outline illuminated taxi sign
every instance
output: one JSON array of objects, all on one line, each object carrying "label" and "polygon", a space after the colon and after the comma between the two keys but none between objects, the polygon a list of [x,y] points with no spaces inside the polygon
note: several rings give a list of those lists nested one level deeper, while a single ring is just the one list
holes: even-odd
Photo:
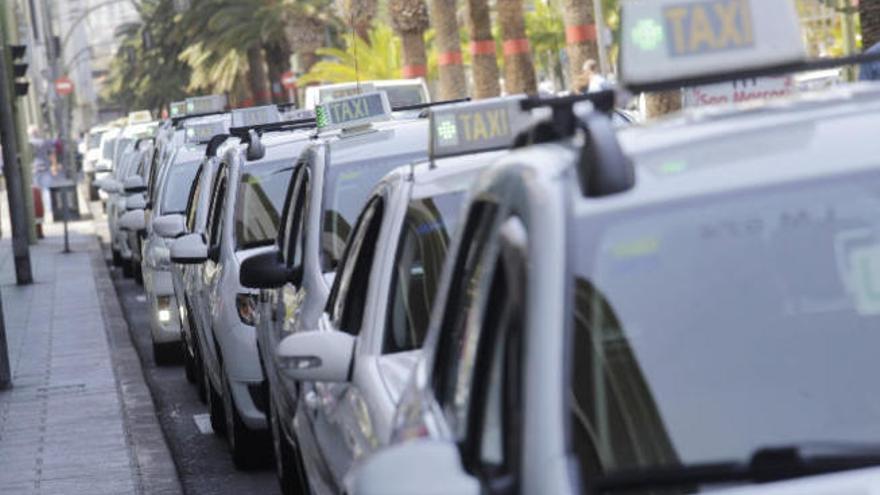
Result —
[{"label": "illuminated taxi sign", "polygon": [[190,115],[207,113],[220,112],[224,111],[227,103],[226,97],[223,95],[211,95],[207,96],[186,98],[186,114]]},{"label": "illuminated taxi sign", "polygon": [[361,127],[377,121],[388,120],[391,115],[391,108],[385,92],[373,92],[339,99],[318,105],[315,110],[317,127],[320,131],[340,128],[347,129]]},{"label": "illuminated taxi sign", "polygon": [[350,84],[339,84],[321,88],[320,93],[320,103],[326,103],[348,97],[371,93],[376,91],[375,86],[371,83],[352,83]]},{"label": "illuminated taxi sign", "polygon": [[171,118],[179,117],[187,115],[187,105],[186,101],[179,101],[177,102],[172,102],[169,106],[169,113]]},{"label": "illuminated taxi sign", "polygon": [[152,119],[151,111],[145,110],[135,111],[128,114],[128,124],[131,125],[149,123]]},{"label": "illuminated taxi sign", "polygon": [[228,132],[228,121],[225,119],[215,119],[198,122],[185,124],[185,142],[189,144],[203,144],[208,143],[215,135],[224,134]]},{"label": "illuminated taxi sign", "polygon": [[621,78],[625,85],[639,85],[802,62],[807,58],[797,14],[792,0],[651,0],[625,0],[622,4]]},{"label": "illuminated taxi sign", "polygon": [[521,97],[512,98],[508,97],[444,106],[432,110],[430,118],[430,156],[434,159],[444,157],[506,148],[510,146],[518,133],[530,123],[530,114],[520,109]]},{"label": "illuminated taxi sign", "polygon": [[254,107],[248,108],[236,109],[231,112],[232,118],[232,127],[250,127],[267,124],[276,123],[281,121],[281,116],[276,105],[268,105],[266,106]]}]

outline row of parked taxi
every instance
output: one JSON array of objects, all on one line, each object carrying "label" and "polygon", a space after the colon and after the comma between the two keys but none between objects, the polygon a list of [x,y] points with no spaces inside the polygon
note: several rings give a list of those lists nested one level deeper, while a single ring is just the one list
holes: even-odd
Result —
[{"label": "row of parked taxi", "polygon": [[[873,386],[880,340],[880,178],[877,167],[880,87],[854,85],[768,104],[687,112],[661,122],[632,126],[614,109],[620,95],[612,91],[555,98],[519,97],[392,106],[385,90],[322,99],[313,112],[265,107],[227,111],[222,97],[193,98],[172,106],[172,117],[157,124],[155,136],[136,139],[114,164],[114,176],[101,181],[117,249],[135,252],[150,303],[155,359],[163,363],[182,351],[187,376],[208,405],[213,431],[226,437],[236,466],[247,469],[271,451],[283,493],[691,493],[717,490],[733,494],[869,493],[880,485],[880,398]],[[808,67],[792,6],[780,1],[753,11],[753,2],[706,0],[684,4],[665,1],[625,3],[624,32],[641,30],[640,43],[622,47],[621,83],[637,89],[666,89],[692,81],[723,81],[722,61],[750,75]],[[646,43],[648,30],[701,9],[733,16],[718,41],[702,42]],[[746,25],[751,44],[723,47],[747,38],[732,36]]]}]

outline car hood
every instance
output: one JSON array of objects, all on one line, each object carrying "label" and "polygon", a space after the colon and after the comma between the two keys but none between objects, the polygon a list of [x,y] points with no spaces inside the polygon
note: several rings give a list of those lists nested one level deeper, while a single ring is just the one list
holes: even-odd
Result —
[{"label": "car hood", "polygon": [[732,489],[710,492],[717,495],[871,495],[880,494],[880,467],[877,467],[816,476],[812,476],[779,482],[755,485]]}]

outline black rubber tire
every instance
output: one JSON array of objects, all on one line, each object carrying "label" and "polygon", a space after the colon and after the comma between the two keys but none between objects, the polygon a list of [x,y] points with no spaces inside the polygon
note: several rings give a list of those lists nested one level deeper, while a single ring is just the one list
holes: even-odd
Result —
[{"label": "black rubber tire", "polygon": [[208,407],[211,424],[214,431],[215,435],[222,437],[226,436],[227,432],[225,412],[223,406],[222,398],[218,395],[211,382],[206,369],[203,370],[204,375],[203,380],[205,384],[206,396],[206,400]]},{"label": "black rubber tire", "polygon": [[123,260],[118,250],[113,249],[112,252],[112,262],[113,266],[119,267],[123,265]]},{"label": "black rubber tire", "polygon": [[282,495],[303,495],[309,493],[308,483],[305,474],[301,459],[296,446],[289,443],[281,430],[274,401],[269,398],[269,423],[275,461],[276,473]]},{"label": "black rubber tire", "polygon": [[227,431],[226,437],[234,465],[238,470],[251,470],[266,465],[268,460],[267,455],[270,451],[268,447],[268,432],[251,430],[244,423],[235,404],[228,378],[225,372],[221,372],[222,385],[224,389],[223,401]]},{"label": "black rubber tire", "polygon": [[179,343],[152,343],[153,351],[154,361],[157,366],[165,366],[179,364],[180,347]]},{"label": "black rubber tire", "polygon": [[122,264],[122,268],[123,276],[126,278],[132,278],[133,276],[132,263],[128,260],[124,260],[124,258]]}]

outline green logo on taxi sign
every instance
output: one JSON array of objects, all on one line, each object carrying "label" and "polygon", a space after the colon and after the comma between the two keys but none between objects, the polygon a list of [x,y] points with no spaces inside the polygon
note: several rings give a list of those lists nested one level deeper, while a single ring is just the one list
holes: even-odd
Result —
[{"label": "green logo on taxi sign", "polygon": [[452,120],[444,120],[437,125],[436,130],[438,136],[441,140],[446,141],[451,141],[456,140],[457,136],[457,128],[455,124]]},{"label": "green logo on taxi sign", "polygon": [[652,19],[641,19],[633,28],[631,34],[632,39],[635,45],[645,51],[652,51],[658,48],[664,42],[664,31],[662,25],[658,22]]},{"label": "green logo on taxi sign", "polygon": [[325,108],[319,105],[315,110],[316,120],[316,124],[318,128],[322,128],[328,126],[328,121],[327,114]]}]

